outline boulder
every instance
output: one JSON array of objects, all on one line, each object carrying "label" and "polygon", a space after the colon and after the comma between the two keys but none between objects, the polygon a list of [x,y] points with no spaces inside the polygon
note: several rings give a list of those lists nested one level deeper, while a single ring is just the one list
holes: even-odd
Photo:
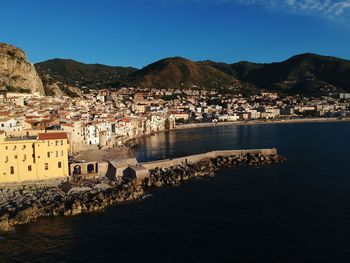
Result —
[{"label": "boulder", "polygon": [[0,232],[7,232],[11,230],[12,228],[9,223],[9,215],[7,214],[5,214],[0,217]]}]

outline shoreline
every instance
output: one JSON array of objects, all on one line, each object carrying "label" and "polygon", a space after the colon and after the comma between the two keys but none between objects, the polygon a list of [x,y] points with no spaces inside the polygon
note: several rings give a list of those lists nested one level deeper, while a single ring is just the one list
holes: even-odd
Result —
[{"label": "shoreline", "polygon": [[303,119],[299,119],[277,120],[267,120],[261,121],[263,120],[241,121],[221,122],[215,123],[193,123],[189,124],[177,125],[174,130],[194,129],[199,128],[216,127],[235,126],[233,125],[241,126],[271,124],[285,124],[308,123],[320,123],[343,122],[350,122],[350,118],[341,119],[333,118],[307,118]]},{"label": "shoreline", "polygon": [[252,166],[257,167],[284,162],[285,158],[279,155],[276,149],[264,150],[256,150],[220,151],[214,154],[202,156],[188,156],[185,161],[181,160],[163,160],[163,162],[168,162],[168,165],[163,165],[151,163],[149,167],[144,167],[149,172],[147,176],[141,174],[135,178],[125,178],[119,184],[118,180],[110,180],[103,178],[95,182],[87,182],[78,185],[67,182],[63,183],[56,187],[51,186],[24,186],[18,189],[0,188],[0,196],[2,200],[0,203],[0,233],[12,232],[16,226],[26,224],[35,221],[39,218],[44,217],[67,216],[74,216],[103,211],[111,206],[137,200],[148,194],[149,190],[171,185],[175,186],[194,178],[199,177],[214,176],[219,169],[227,167]]}]

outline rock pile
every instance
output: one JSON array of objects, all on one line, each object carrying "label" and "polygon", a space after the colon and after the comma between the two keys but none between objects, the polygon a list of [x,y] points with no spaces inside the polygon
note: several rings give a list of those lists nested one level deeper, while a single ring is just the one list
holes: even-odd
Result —
[{"label": "rock pile", "polygon": [[279,163],[285,161],[285,158],[279,155],[275,154],[266,155],[260,154],[253,154],[247,153],[246,155],[242,155],[224,156],[226,157],[221,156],[211,159],[211,160],[217,168],[224,167],[246,166],[259,166],[268,165],[274,163]]},{"label": "rock pile", "polygon": [[106,188],[99,189],[95,187],[87,191],[77,192],[70,194],[63,192],[60,187],[30,186],[26,186],[21,189],[0,189],[0,200],[5,200],[0,205],[0,231],[9,231],[16,225],[26,224],[40,217],[51,216],[72,216],[80,214],[100,211],[111,205],[137,199],[143,195],[143,189],[134,185],[132,181],[124,184]]},{"label": "rock pile", "polygon": [[156,168],[150,171],[150,177],[144,180],[144,187],[154,187],[159,188],[164,186],[173,185],[178,185],[182,182],[189,180],[196,177],[213,176],[217,168],[212,161],[208,159],[209,160],[205,160],[192,164],[184,164],[175,166],[168,168]]}]

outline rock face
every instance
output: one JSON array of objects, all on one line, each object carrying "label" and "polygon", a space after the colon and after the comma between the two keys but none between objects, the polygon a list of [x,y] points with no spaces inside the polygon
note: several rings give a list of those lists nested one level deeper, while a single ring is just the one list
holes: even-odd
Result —
[{"label": "rock face", "polygon": [[43,95],[44,94],[44,90],[42,82],[33,65],[28,61],[25,53],[20,49],[10,45],[4,43],[0,43],[0,90],[4,91],[19,92],[26,92],[31,93],[38,92]]}]

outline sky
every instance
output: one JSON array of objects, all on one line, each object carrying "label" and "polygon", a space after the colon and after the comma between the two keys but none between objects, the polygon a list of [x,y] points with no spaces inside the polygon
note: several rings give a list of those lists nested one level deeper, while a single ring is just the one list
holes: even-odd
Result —
[{"label": "sky", "polygon": [[87,63],[97,63],[118,66],[131,66],[140,68],[157,60],[167,57],[179,56],[194,60],[211,60],[232,63],[244,60],[256,62],[270,62],[284,60],[293,55],[308,52],[350,59],[350,0],[180,0],[0,0],[0,41],[14,45],[23,49],[32,63],[54,58],[68,58]]}]

